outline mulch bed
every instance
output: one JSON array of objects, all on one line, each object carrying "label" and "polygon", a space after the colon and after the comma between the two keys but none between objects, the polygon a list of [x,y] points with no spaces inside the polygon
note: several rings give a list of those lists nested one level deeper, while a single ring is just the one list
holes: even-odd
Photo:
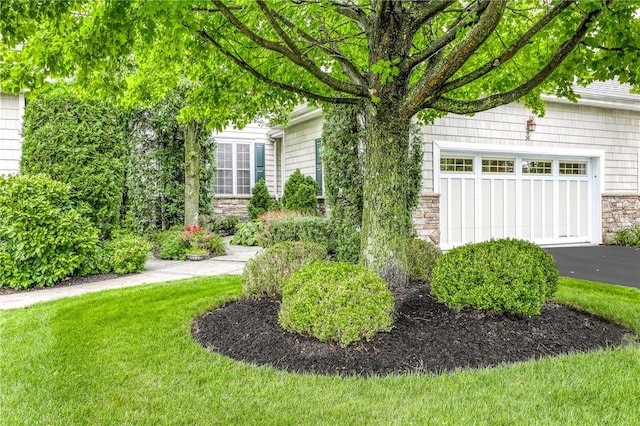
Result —
[{"label": "mulch bed", "polygon": [[359,342],[343,348],[336,344],[326,343],[284,331],[277,323],[278,301],[267,299],[243,299],[229,303],[196,319],[191,330],[196,341],[211,351],[220,353],[235,359],[261,365],[269,365],[282,370],[344,376],[401,374],[417,372],[440,373],[462,368],[481,368],[574,352],[586,352],[597,348],[621,345],[633,335],[632,331],[601,318],[555,303],[547,303],[542,310],[542,315],[530,317],[510,314],[485,314],[469,310],[457,312],[439,303],[429,293],[428,287],[422,287],[401,305],[393,330],[389,333],[379,333],[368,342]]}]

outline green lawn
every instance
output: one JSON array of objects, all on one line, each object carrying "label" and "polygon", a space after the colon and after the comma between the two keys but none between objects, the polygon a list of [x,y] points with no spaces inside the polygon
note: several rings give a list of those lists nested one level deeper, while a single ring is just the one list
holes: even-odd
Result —
[{"label": "green lawn", "polygon": [[[290,374],[245,364],[206,351],[191,340],[190,327],[193,317],[222,302],[240,295],[240,277],[216,277],[186,280],[106,292],[52,302],[20,310],[0,312],[0,425],[221,424],[389,424],[596,425],[636,425],[640,420],[640,347],[636,342],[614,350],[566,356],[484,370],[463,371],[439,376],[421,375],[363,379]],[[558,300],[586,307],[640,331],[640,291],[562,278]]]}]

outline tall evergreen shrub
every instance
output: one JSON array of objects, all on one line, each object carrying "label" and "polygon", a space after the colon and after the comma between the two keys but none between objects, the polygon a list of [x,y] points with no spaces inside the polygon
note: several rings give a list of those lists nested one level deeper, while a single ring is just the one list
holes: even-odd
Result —
[{"label": "tall evergreen shrub", "polygon": [[319,186],[311,176],[306,176],[301,173],[300,169],[296,169],[294,173],[286,180],[284,188],[283,199],[283,205],[284,209],[298,211],[306,213],[316,213],[318,209],[317,195]]},{"label": "tall evergreen shrub", "polygon": [[70,195],[73,199],[85,202],[91,207],[90,218],[99,229],[103,237],[109,237],[112,231],[118,227],[125,179],[126,116],[120,108],[107,102],[90,100],[80,100],[69,86],[59,85],[29,101],[25,110],[22,133],[24,138],[22,149],[21,172],[30,174],[45,173],[55,180],[69,184],[71,189]]},{"label": "tall evergreen shrub", "polygon": [[260,179],[255,185],[252,190],[252,196],[248,204],[247,208],[250,220],[256,220],[261,214],[266,213],[269,209],[272,202],[264,179]]}]

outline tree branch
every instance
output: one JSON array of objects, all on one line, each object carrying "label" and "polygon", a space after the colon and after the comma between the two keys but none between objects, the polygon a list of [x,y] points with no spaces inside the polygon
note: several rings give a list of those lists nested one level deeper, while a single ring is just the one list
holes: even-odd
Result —
[{"label": "tree branch", "polygon": [[341,81],[331,76],[315,65],[310,59],[306,57],[298,51],[293,51],[289,48],[280,44],[264,38],[258,35],[238,19],[232,11],[220,0],[211,0],[214,4],[234,27],[243,35],[260,46],[268,50],[275,52],[284,56],[292,62],[306,70],[317,79],[334,90],[348,94],[366,98],[370,96],[365,87]]},{"label": "tree branch", "polygon": [[492,0],[483,11],[477,25],[453,48],[450,54],[430,67],[410,91],[405,108],[407,115],[412,116],[420,110],[420,105],[424,103],[426,96],[435,93],[436,89],[461,68],[471,55],[475,52],[478,47],[482,45],[495,29],[501,19],[508,0]]},{"label": "tree branch", "polygon": [[[454,40],[459,29],[477,24],[483,11],[488,6],[489,0],[484,0],[477,3],[475,8],[472,10],[466,10],[467,13],[459,18],[444,34],[429,44],[427,48],[411,56],[403,66],[403,71],[408,72],[426,60],[441,49]],[[464,18],[475,12],[477,14],[473,21],[467,22]]]},{"label": "tree branch", "polygon": [[440,92],[445,93],[470,83],[485,75],[494,69],[513,58],[532,38],[563,11],[574,2],[566,0],[557,5],[537,22],[514,43],[505,50],[503,54],[490,60],[475,70],[461,77],[447,83],[441,88]]},{"label": "tree branch", "polygon": [[417,31],[428,21],[446,9],[451,5],[455,3],[455,0],[431,0],[433,1],[421,2],[416,2],[412,3],[406,24],[407,33],[406,34],[409,38],[413,39]]},{"label": "tree branch", "polygon": [[324,102],[344,104],[358,104],[362,100],[358,98],[332,97],[321,95],[290,85],[278,82],[266,76],[247,63],[239,57],[227,50],[216,41],[216,39],[209,34],[203,29],[197,31],[198,35],[211,44],[220,52],[234,63],[252,75],[259,80],[271,86],[284,90],[298,94],[306,98]]},{"label": "tree branch", "polygon": [[[530,79],[519,86],[509,91],[497,94],[473,101],[468,102],[456,100],[445,97],[439,97],[430,103],[429,107],[443,111],[460,114],[467,114],[474,113],[490,109],[516,101],[542,83],[552,72],[556,70],[573,50],[578,46],[589,30],[590,25],[602,12],[604,8],[599,8],[587,14],[577,27],[575,35],[560,46],[557,52],[537,74]],[[605,7],[609,5],[612,0],[607,0]]]}]

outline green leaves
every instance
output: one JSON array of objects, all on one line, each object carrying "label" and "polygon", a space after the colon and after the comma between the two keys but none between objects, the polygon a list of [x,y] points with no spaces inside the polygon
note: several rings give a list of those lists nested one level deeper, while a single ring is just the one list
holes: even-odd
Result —
[{"label": "green leaves", "polygon": [[371,72],[378,75],[380,82],[384,84],[392,82],[399,74],[399,67],[397,66],[400,62],[400,58],[396,58],[391,61],[387,60],[380,60],[371,66]]},{"label": "green leaves", "polygon": [[0,177],[0,284],[19,289],[36,286],[38,287],[49,286],[66,277],[73,275],[82,265],[85,259],[95,252],[98,239],[98,231],[75,207],[69,187],[43,174]]}]

